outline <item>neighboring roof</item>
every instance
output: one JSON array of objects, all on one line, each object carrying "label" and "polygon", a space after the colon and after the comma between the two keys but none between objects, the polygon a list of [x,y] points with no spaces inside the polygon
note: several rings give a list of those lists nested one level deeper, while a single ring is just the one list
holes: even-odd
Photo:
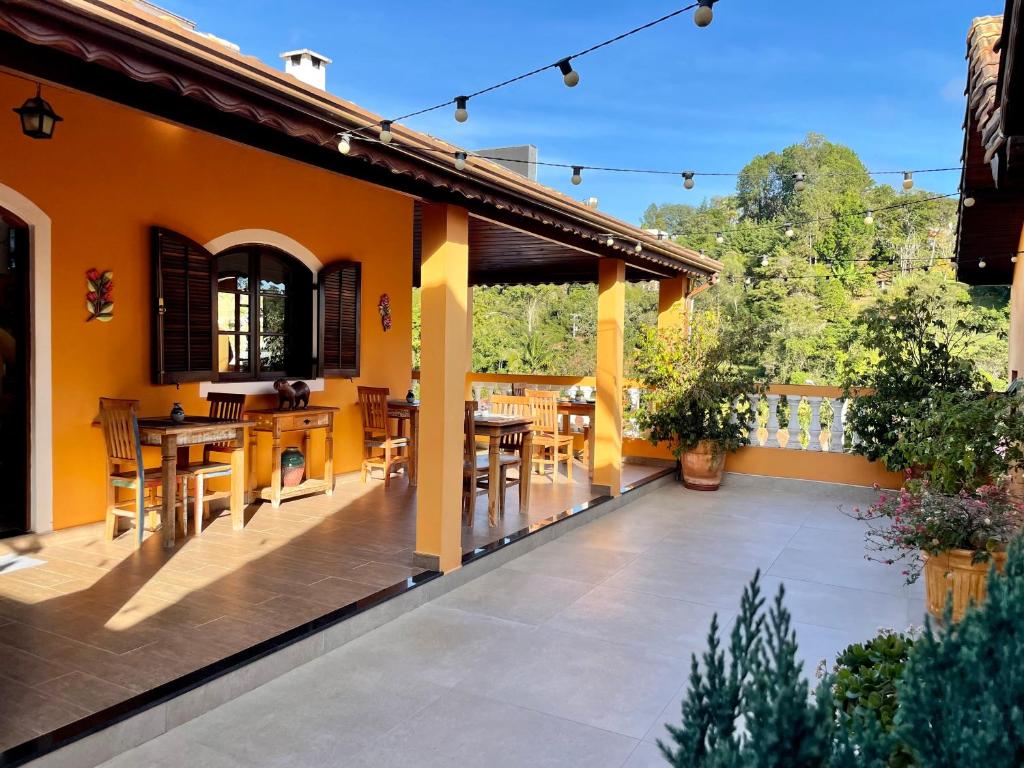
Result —
[{"label": "neighboring roof", "polygon": [[[168,16],[155,14],[128,0],[13,0],[0,6],[0,29],[33,45],[74,57],[148,85],[133,95],[127,85],[105,85],[104,78],[65,66],[67,81],[85,80],[99,95],[163,114],[178,108],[168,97],[154,105],[151,86],[157,86],[180,98],[202,103],[206,112],[183,116],[175,111],[174,118],[228,136],[227,130],[242,131],[224,119],[213,125],[208,107],[258,126],[240,140],[278,147],[266,134],[267,128],[306,144],[297,150],[293,140],[284,150],[309,162],[411,194],[428,201],[459,202],[476,215],[599,257],[623,258],[636,274],[654,277],[683,273],[704,277],[722,270],[721,263],[675,243],[664,240],[486,160],[470,157],[464,172],[455,171],[452,156],[458,147],[396,123],[392,130],[397,146],[355,141],[348,157],[326,151],[340,130],[354,130],[378,124],[382,116],[306,84]],[[45,67],[38,50],[16,62],[25,71]],[[613,247],[603,244],[608,233],[616,238]],[[0,63],[7,47],[0,44]],[[640,254],[633,249],[636,243],[643,245]]]},{"label": "neighboring roof", "polygon": [[[1024,72],[1013,78],[1017,28],[1013,22],[1015,9],[1022,0],[1007,0],[1005,16],[987,16],[974,19],[967,35],[967,75],[964,133],[963,167],[957,236],[958,278],[970,284],[1008,284],[1012,279],[1013,265],[1010,259],[1018,249],[1024,218],[1024,179],[1019,168],[1021,137],[1015,135],[1016,100],[1010,98],[1012,86],[1024,80]],[[962,201],[971,197],[975,203],[968,208]]]}]

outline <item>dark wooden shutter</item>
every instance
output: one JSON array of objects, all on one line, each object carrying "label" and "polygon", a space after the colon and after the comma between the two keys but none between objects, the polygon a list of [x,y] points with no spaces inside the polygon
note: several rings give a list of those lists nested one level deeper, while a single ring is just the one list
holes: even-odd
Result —
[{"label": "dark wooden shutter", "polygon": [[357,262],[341,261],[329,265],[320,271],[318,279],[319,305],[319,353],[320,369],[323,376],[352,378],[360,374],[360,338],[361,264]]},{"label": "dark wooden shutter", "polygon": [[165,229],[154,227],[152,233],[153,291],[153,336],[152,343],[153,381],[157,384],[216,380],[216,270],[214,257],[201,246],[181,235]]}]

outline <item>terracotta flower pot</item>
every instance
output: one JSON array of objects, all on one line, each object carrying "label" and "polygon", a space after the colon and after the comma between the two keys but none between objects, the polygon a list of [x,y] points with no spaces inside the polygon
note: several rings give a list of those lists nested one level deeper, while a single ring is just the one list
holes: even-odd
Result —
[{"label": "terracotta flower pot", "polygon": [[998,571],[1003,571],[1007,557],[1005,552],[993,553],[989,562],[972,563],[972,550],[955,549],[933,556],[923,552],[927,607],[931,616],[942,619],[948,594],[952,594],[953,612],[953,622],[962,619],[969,604],[973,602],[979,603],[985,600],[987,592],[987,582],[990,566],[994,563]]},{"label": "terracotta flower pot", "polygon": [[720,450],[716,452],[714,444],[709,441],[701,441],[694,450],[684,452],[681,461],[684,486],[689,489],[707,491],[713,491],[718,489],[721,482],[725,460],[725,452]]}]

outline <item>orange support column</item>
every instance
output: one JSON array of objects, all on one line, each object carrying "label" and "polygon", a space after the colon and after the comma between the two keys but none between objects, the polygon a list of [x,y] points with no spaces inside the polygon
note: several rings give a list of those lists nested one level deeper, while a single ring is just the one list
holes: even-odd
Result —
[{"label": "orange support column", "polygon": [[596,381],[597,387],[595,417],[595,452],[593,490],[614,496],[621,494],[622,444],[623,355],[625,300],[625,262],[615,259],[601,259],[599,263]]},{"label": "orange support column", "polygon": [[[1009,358],[1009,374],[1012,379],[1015,373],[1017,378],[1024,378],[1024,258],[1018,257],[1014,265],[1010,301]],[[1024,252],[1024,232],[1022,232],[1017,253]]]},{"label": "orange support column", "polygon": [[464,378],[464,400],[473,400],[472,384],[470,375],[473,371],[473,288],[469,286],[467,290],[466,331],[465,364],[464,370],[467,375]]},{"label": "orange support column", "polygon": [[667,330],[673,327],[687,328],[689,321],[689,309],[686,297],[690,287],[690,281],[688,277],[681,275],[673,278],[664,279],[659,282],[659,295],[658,326],[659,330]]},{"label": "orange support column", "polygon": [[421,286],[421,380],[420,444],[431,448],[419,452],[416,534],[416,561],[420,565],[447,572],[461,566],[461,497],[463,466],[464,396],[466,374],[468,283],[468,212],[455,206],[432,204],[423,207]]}]

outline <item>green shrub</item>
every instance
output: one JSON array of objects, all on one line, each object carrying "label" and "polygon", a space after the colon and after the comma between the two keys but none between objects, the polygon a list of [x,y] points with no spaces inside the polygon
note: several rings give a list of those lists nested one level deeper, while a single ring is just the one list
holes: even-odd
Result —
[{"label": "green shrub", "polygon": [[935,630],[929,621],[921,638],[917,639],[899,687],[900,706],[896,718],[896,735],[920,757],[921,765],[965,768],[1024,765],[1024,588],[1024,541],[1019,539],[1011,545],[1004,575],[990,574],[987,601],[969,609],[961,622],[954,624],[947,618],[942,629]]},{"label": "green shrub", "polygon": [[[839,654],[835,664],[833,693],[838,711],[847,716],[846,723],[860,723],[860,718],[874,719],[884,733],[892,733],[898,705],[897,688],[914,643],[912,636],[888,630],[883,630],[868,642],[852,644]],[[905,745],[895,742],[888,763],[894,768],[915,765],[912,755]]]}]

